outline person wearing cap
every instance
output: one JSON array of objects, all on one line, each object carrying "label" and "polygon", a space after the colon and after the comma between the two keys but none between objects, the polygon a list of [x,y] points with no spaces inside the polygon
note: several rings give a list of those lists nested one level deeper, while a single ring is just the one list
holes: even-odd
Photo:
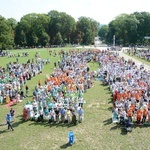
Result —
[{"label": "person wearing cap", "polygon": [[11,128],[13,132],[14,130],[11,124],[11,115],[9,114],[6,115],[6,119],[8,126],[8,130]]}]

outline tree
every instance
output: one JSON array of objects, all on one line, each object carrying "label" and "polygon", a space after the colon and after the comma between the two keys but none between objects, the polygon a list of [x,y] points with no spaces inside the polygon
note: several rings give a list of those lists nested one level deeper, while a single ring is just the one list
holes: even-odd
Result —
[{"label": "tree", "polygon": [[75,22],[74,18],[64,12],[60,12],[53,10],[48,13],[49,16],[51,21],[50,20],[49,29],[49,34],[51,38],[51,44],[54,44],[55,42],[55,38],[56,34],[60,33],[61,36],[63,40],[63,42],[68,43],[72,42],[71,41],[71,36],[75,28]]},{"label": "tree", "polygon": [[54,42],[55,41],[54,45],[61,45],[63,42],[62,36],[61,36],[60,32],[58,32],[55,37],[55,38]]},{"label": "tree", "polygon": [[104,42],[105,42],[108,32],[109,28],[108,30],[108,25],[104,25],[100,27],[98,34],[102,41],[104,40]]},{"label": "tree", "polygon": [[23,28],[21,24],[19,23],[18,23],[15,29],[15,36],[14,41],[15,39],[15,45],[18,47],[19,46],[23,47],[27,45],[27,41],[25,33],[23,30]]},{"label": "tree", "polygon": [[137,27],[138,21],[135,16],[131,14],[131,15],[126,14],[122,14],[118,16],[115,19],[110,22],[108,26],[109,27],[108,31],[109,29],[108,33],[106,37],[108,39],[106,39],[108,43],[112,43],[112,39],[115,34],[116,40],[116,44],[120,45],[121,44],[125,45],[127,44],[129,44],[127,45],[132,44],[136,43]]},{"label": "tree", "polygon": [[[47,14],[42,14],[30,13],[32,14],[28,14],[22,17],[20,22],[19,23],[16,28],[16,39],[15,37],[16,44],[23,46],[26,42],[27,46],[38,46],[40,43],[43,47],[44,46],[49,43],[50,39],[49,35],[48,34],[49,30],[48,26],[50,21],[50,19]],[[24,39],[23,37],[24,35]]]},{"label": "tree", "polygon": [[47,45],[49,45],[50,39],[49,35],[45,32],[42,32],[40,37],[39,38],[39,42],[38,40],[39,44],[40,44],[45,47]]},{"label": "tree", "polygon": [[146,36],[150,36],[150,13],[148,12],[134,12],[133,14],[136,18],[138,20],[137,29],[137,43],[140,44],[144,44],[144,40],[145,42],[144,37]]},{"label": "tree", "polygon": [[14,45],[14,37],[12,32],[12,28],[10,24],[9,25],[9,21],[7,21],[4,17],[0,16],[0,49],[12,49]]},{"label": "tree", "polygon": [[94,20],[90,18],[84,17],[80,17],[78,21],[77,22],[76,29],[78,34],[76,35],[81,38],[82,38],[82,43],[80,44],[92,44],[94,41],[94,37],[98,35],[99,23],[98,23]]}]

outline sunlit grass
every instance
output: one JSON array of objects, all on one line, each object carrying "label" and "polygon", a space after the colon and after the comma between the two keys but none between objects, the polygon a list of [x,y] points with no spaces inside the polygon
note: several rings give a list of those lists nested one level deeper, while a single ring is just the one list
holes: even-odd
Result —
[{"label": "sunlit grass", "polygon": [[[94,87],[90,89],[84,94],[84,99],[87,101],[84,105],[84,110],[85,114],[83,123],[73,126],[65,125],[61,124],[49,126],[47,122],[40,123],[32,121],[25,121],[25,122],[21,120],[23,107],[27,100],[31,100],[33,90],[39,79],[41,79],[43,83],[46,76],[46,74],[50,74],[53,70],[53,63],[59,59],[59,56],[55,57],[49,55],[47,49],[39,49],[32,51],[30,50],[29,54],[29,58],[32,59],[36,51],[40,52],[42,58],[50,57],[51,63],[45,66],[41,74],[35,77],[26,83],[29,85],[30,93],[29,92],[30,97],[23,100],[23,102],[13,106],[16,112],[16,119],[13,125],[15,132],[8,131],[6,126],[0,126],[0,150],[27,150],[57,150],[66,148],[72,150],[110,150],[114,149],[121,150],[134,150],[138,149],[142,150],[146,150],[150,149],[149,138],[149,128],[143,127],[139,127],[133,128],[132,133],[126,134],[123,127],[119,127],[111,122],[112,109],[111,98],[111,94],[107,86],[103,86],[99,81],[94,80]],[[9,110],[4,105],[0,105],[0,124],[5,124],[5,115]],[[66,144],[68,141],[68,133],[71,129],[75,134],[75,144],[71,147],[67,147]],[[15,58],[8,58],[0,58],[1,65],[5,66],[5,64],[11,61],[15,61]],[[97,70],[99,65],[91,62],[89,65],[92,70]],[[21,62],[25,62],[27,58],[20,58],[19,61]]]}]

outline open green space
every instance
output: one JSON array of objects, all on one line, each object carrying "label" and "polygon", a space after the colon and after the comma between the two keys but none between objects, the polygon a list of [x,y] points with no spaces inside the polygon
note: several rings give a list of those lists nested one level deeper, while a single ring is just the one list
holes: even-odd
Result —
[{"label": "open green space", "polygon": [[[57,150],[63,149],[76,150],[137,150],[146,150],[150,149],[149,138],[149,127],[134,127],[132,133],[126,133],[124,128],[112,123],[111,119],[112,113],[111,93],[110,92],[108,86],[103,86],[101,82],[96,80],[94,82],[94,87],[90,89],[84,94],[84,99],[87,101],[84,105],[84,121],[76,126],[59,124],[55,124],[51,126],[46,122],[41,123],[32,121],[22,121],[22,115],[23,107],[28,100],[32,101],[32,93],[34,88],[37,84],[39,79],[41,79],[43,84],[46,76],[53,72],[54,62],[60,59],[58,55],[55,57],[49,55],[48,49],[31,49],[29,50],[11,51],[12,53],[16,53],[25,51],[29,53],[29,57],[23,57],[19,58],[19,62],[24,62],[28,59],[34,58],[35,53],[39,51],[41,58],[50,58],[50,64],[45,65],[42,73],[38,75],[30,80],[26,82],[29,87],[29,97],[24,99],[23,102],[19,103],[14,106],[16,119],[13,123],[14,131],[8,131],[6,125],[0,125],[0,150]],[[5,124],[5,117],[9,110],[5,105],[0,105],[0,124]],[[75,143],[71,147],[67,147],[66,144],[68,141],[68,132],[72,130],[75,134]],[[6,67],[6,63],[16,61],[16,58],[0,57],[0,66]],[[100,65],[91,63],[89,65],[92,70],[96,70]],[[56,49],[56,53],[61,50],[61,48]],[[68,50],[73,48],[68,48]]]}]

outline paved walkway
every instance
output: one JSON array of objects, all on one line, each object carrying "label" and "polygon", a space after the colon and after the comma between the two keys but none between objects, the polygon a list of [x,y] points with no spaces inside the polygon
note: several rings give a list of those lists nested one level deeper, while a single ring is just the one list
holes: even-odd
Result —
[{"label": "paved walkway", "polygon": [[127,60],[132,59],[138,67],[139,68],[141,64],[144,64],[144,68],[147,70],[150,70],[150,66],[145,64],[138,60],[128,55],[127,55],[121,51],[117,51],[119,52],[119,56],[122,57],[124,57],[126,61]]}]

